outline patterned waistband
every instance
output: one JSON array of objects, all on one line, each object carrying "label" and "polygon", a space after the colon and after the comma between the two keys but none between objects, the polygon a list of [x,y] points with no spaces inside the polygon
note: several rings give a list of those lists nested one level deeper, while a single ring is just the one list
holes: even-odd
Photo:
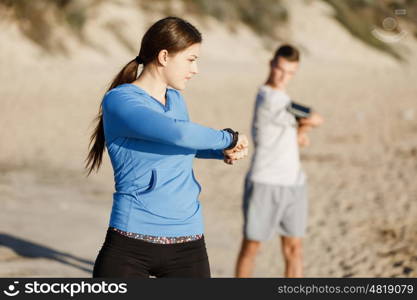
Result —
[{"label": "patterned waistband", "polygon": [[172,244],[188,242],[198,240],[202,238],[203,234],[194,235],[188,236],[172,237],[168,237],[154,236],[135,233],[123,231],[113,227],[110,227],[111,230],[130,238],[137,239],[152,243],[163,244]]}]

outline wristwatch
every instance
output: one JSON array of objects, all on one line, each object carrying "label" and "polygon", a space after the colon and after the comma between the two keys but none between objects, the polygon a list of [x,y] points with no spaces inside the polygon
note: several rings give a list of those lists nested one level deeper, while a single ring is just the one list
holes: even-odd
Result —
[{"label": "wristwatch", "polygon": [[235,145],[236,147],[238,141],[238,137],[239,133],[238,132],[233,130],[230,128],[226,128],[222,130],[229,132],[231,134],[232,134],[233,139],[232,140],[231,144],[226,148],[223,150],[229,150],[235,148]]}]

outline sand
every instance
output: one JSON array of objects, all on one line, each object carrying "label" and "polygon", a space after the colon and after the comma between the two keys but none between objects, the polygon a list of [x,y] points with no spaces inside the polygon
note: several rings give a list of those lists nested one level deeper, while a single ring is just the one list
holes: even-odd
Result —
[{"label": "sand", "polygon": [[[296,12],[289,25],[289,40],[303,49],[302,67],[288,90],[294,99],[312,106],[325,117],[325,124],[311,134],[312,146],[302,150],[303,165],[308,176],[310,202],[308,232],[304,242],[305,275],[312,277],[415,277],[417,273],[417,187],[415,180],[417,169],[417,85],[417,58],[410,54],[408,63],[400,64],[389,57],[364,45],[333,20],[331,8],[317,1],[307,6],[294,1],[290,8]],[[122,23],[127,38],[135,47],[148,22],[141,13],[124,6],[109,3],[95,12],[95,19],[87,24],[87,33],[95,47],[85,45],[68,37],[69,56],[49,55],[25,38],[13,23],[1,23],[0,74],[0,135],[2,139],[0,158],[0,276],[88,277],[105,234],[112,202],[113,182],[111,168],[106,154],[102,171],[86,179],[82,169],[94,117],[106,86],[121,66],[137,54],[121,44],[119,39],[107,29],[108,23]],[[215,128],[231,127],[249,133],[254,97],[257,88],[265,79],[270,55],[256,36],[242,25],[234,35],[212,19],[200,28],[205,37],[200,65],[200,74],[190,82],[185,94],[192,121]],[[200,199],[204,208],[207,244],[213,277],[232,277],[240,243],[242,222],[241,203],[244,176],[251,160],[247,159],[229,167],[220,161],[195,160],[195,173],[203,188]],[[278,237],[264,244],[258,257],[254,277],[282,277],[283,269]],[[397,46],[409,48],[411,53],[417,49],[416,41],[405,39]]]}]

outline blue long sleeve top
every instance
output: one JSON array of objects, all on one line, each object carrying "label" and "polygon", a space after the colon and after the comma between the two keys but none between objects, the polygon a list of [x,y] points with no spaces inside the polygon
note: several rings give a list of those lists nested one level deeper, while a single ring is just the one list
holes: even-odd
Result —
[{"label": "blue long sleeve top", "polygon": [[204,227],[200,203],[198,198],[202,188],[195,178],[192,166],[193,157],[223,159],[222,150],[232,143],[232,135],[226,131],[209,128],[190,121],[185,101],[178,91],[170,88],[166,89],[166,104],[164,105],[134,84],[123,84],[105,93],[102,104],[105,143],[114,170],[115,190],[109,226],[125,231],[156,236],[174,237],[200,234],[204,233]]}]

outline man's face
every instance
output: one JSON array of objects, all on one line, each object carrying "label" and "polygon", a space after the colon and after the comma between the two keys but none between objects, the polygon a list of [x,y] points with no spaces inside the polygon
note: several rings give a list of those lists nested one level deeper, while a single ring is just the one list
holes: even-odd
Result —
[{"label": "man's face", "polygon": [[299,63],[297,61],[293,62],[289,61],[282,57],[277,57],[279,58],[271,62],[271,67],[274,74],[273,79],[274,77],[274,84],[279,88],[285,88],[290,80],[295,74],[298,68]]}]

